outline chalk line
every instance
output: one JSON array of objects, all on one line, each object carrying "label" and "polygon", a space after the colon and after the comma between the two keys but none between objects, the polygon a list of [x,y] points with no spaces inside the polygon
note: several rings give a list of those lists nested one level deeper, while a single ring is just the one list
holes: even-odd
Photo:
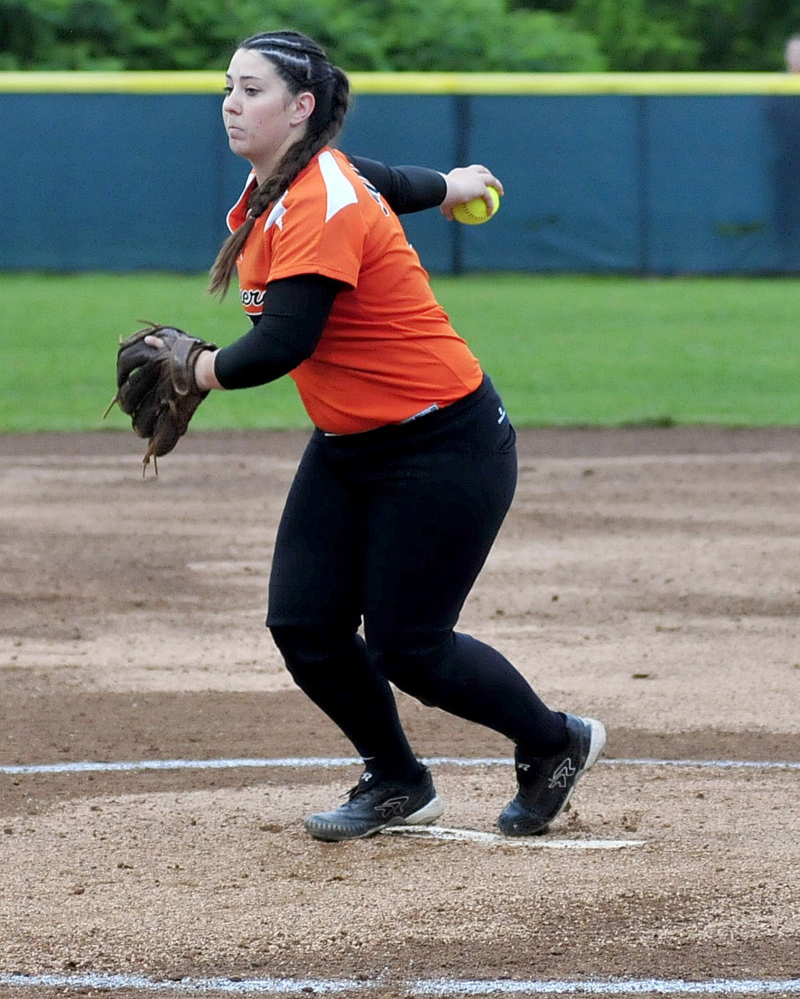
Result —
[{"label": "chalk line", "polygon": [[424,979],[393,982],[383,978],[372,982],[360,980],[267,978],[257,979],[208,978],[156,979],[141,975],[87,973],[70,975],[52,974],[29,975],[0,973],[0,988],[64,988],[111,991],[124,989],[136,992],[155,992],[257,995],[331,994],[391,988],[407,995],[436,996],[539,995],[703,995],[727,996],[746,995],[800,995],[800,979],[777,980],[769,979],[711,979],[704,981],[676,979],[642,979],[620,978],[577,980],[494,980]]},{"label": "chalk line", "polygon": [[[227,769],[250,768],[260,769],[283,768],[341,768],[362,765],[362,761],[356,758],[232,758],[200,760],[180,759],[127,761],[87,761],[21,765],[0,765],[0,774],[13,775],[57,774],[101,772],[133,772],[138,771]],[[691,759],[603,758],[596,765],[650,767],[783,770],[800,770],[800,761],[703,760]],[[465,758],[436,757],[423,759],[423,763],[430,766],[476,767],[513,766],[513,760],[509,758]]]}]

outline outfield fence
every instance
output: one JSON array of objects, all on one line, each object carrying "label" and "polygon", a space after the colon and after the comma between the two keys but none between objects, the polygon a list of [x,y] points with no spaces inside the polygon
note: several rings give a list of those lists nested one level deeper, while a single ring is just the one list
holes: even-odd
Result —
[{"label": "outfield fence", "polygon": [[[800,80],[787,74],[352,74],[353,104],[340,144],[345,150],[396,164],[418,163],[444,169],[471,162],[485,162],[502,178],[507,192],[498,216],[489,225],[468,228],[444,223],[435,211],[405,218],[406,227],[428,270],[440,273],[495,270],[641,274],[782,274],[800,271]],[[221,72],[46,73],[0,72],[0,112],[6,125],[0,165],[6,188],[0,206],[0,269],[203,271],[209,265],[224,234],[225,212],[238,195],[249,167],[229,152],[220,118]]]}]

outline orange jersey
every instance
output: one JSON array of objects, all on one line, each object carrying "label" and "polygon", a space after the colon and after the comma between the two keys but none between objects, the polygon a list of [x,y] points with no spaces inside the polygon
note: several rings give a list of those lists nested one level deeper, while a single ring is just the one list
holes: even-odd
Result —
[{"label": "orange jersey", "polygon": [[[358,433],[405,420],[434,405],[444,406],[474,391],[483,379],[479,364],[431,292],[428,278],[399,221],[380,196],[339,151],[325,147],[254,226],[237,264],[243,308],[251,317],[261,315],[265,288],[270,281],[306,274],[318,274],[343,282],[346,286],[337,296],[315,353],[291,372],[311,421],[322,430],[338,434]],[[242,195],[227,217],[232,232],[244,222],[248,196],[256,181],[252,174]]]}]

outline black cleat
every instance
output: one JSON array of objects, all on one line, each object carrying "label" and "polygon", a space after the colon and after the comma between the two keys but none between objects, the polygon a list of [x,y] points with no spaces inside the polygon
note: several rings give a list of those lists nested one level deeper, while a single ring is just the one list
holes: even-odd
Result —
[{"label": "black cleat", "polygon": [[349,791],[348,801],[334,811],[314,814],[305,819],[305,828],[313,838],[334,842],[371,836],[390,826],[407,825],[425,825],[434,822],[443,813],[443,806],[435,790],[430,773],[427,769],[413,782],[402,782],[383,779],[365,770],[357,785]]},{"label": "black cleat", "polygon": [[542,759],[526,758],[517,751],[515,755],[515,765],[519,791],[515,798],[507,805],[498,818],[498,826],[505,835],[512,836],[538,835],[546,832],[550,824],[565,808],[579,779],[597,760],[605,745],[607,732],[600,721],[567,714],[566,719],[569,741],[564,750],[554,756]]}]

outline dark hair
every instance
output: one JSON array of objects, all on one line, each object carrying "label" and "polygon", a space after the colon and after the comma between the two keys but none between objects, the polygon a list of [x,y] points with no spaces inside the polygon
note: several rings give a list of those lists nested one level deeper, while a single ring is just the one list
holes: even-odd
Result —
[{"label": "dark hair", "polygon": [[288,149],[275,172],[252,191],[247,202],[248,214],[246,220],[223,244],[211,269],[210,293],[224,297],[240,254],[257,218],[275,201],[317,153],[339,133],[343,124],[349,101],[349,82],[343,71],[330,63],[324,50],[313,40],[295,31],[284,30],[253,35],[236,48],[256,51],[270,61],[292,95],[307,91],[315,96],[315,108],[308,120],[305,135]]}]

